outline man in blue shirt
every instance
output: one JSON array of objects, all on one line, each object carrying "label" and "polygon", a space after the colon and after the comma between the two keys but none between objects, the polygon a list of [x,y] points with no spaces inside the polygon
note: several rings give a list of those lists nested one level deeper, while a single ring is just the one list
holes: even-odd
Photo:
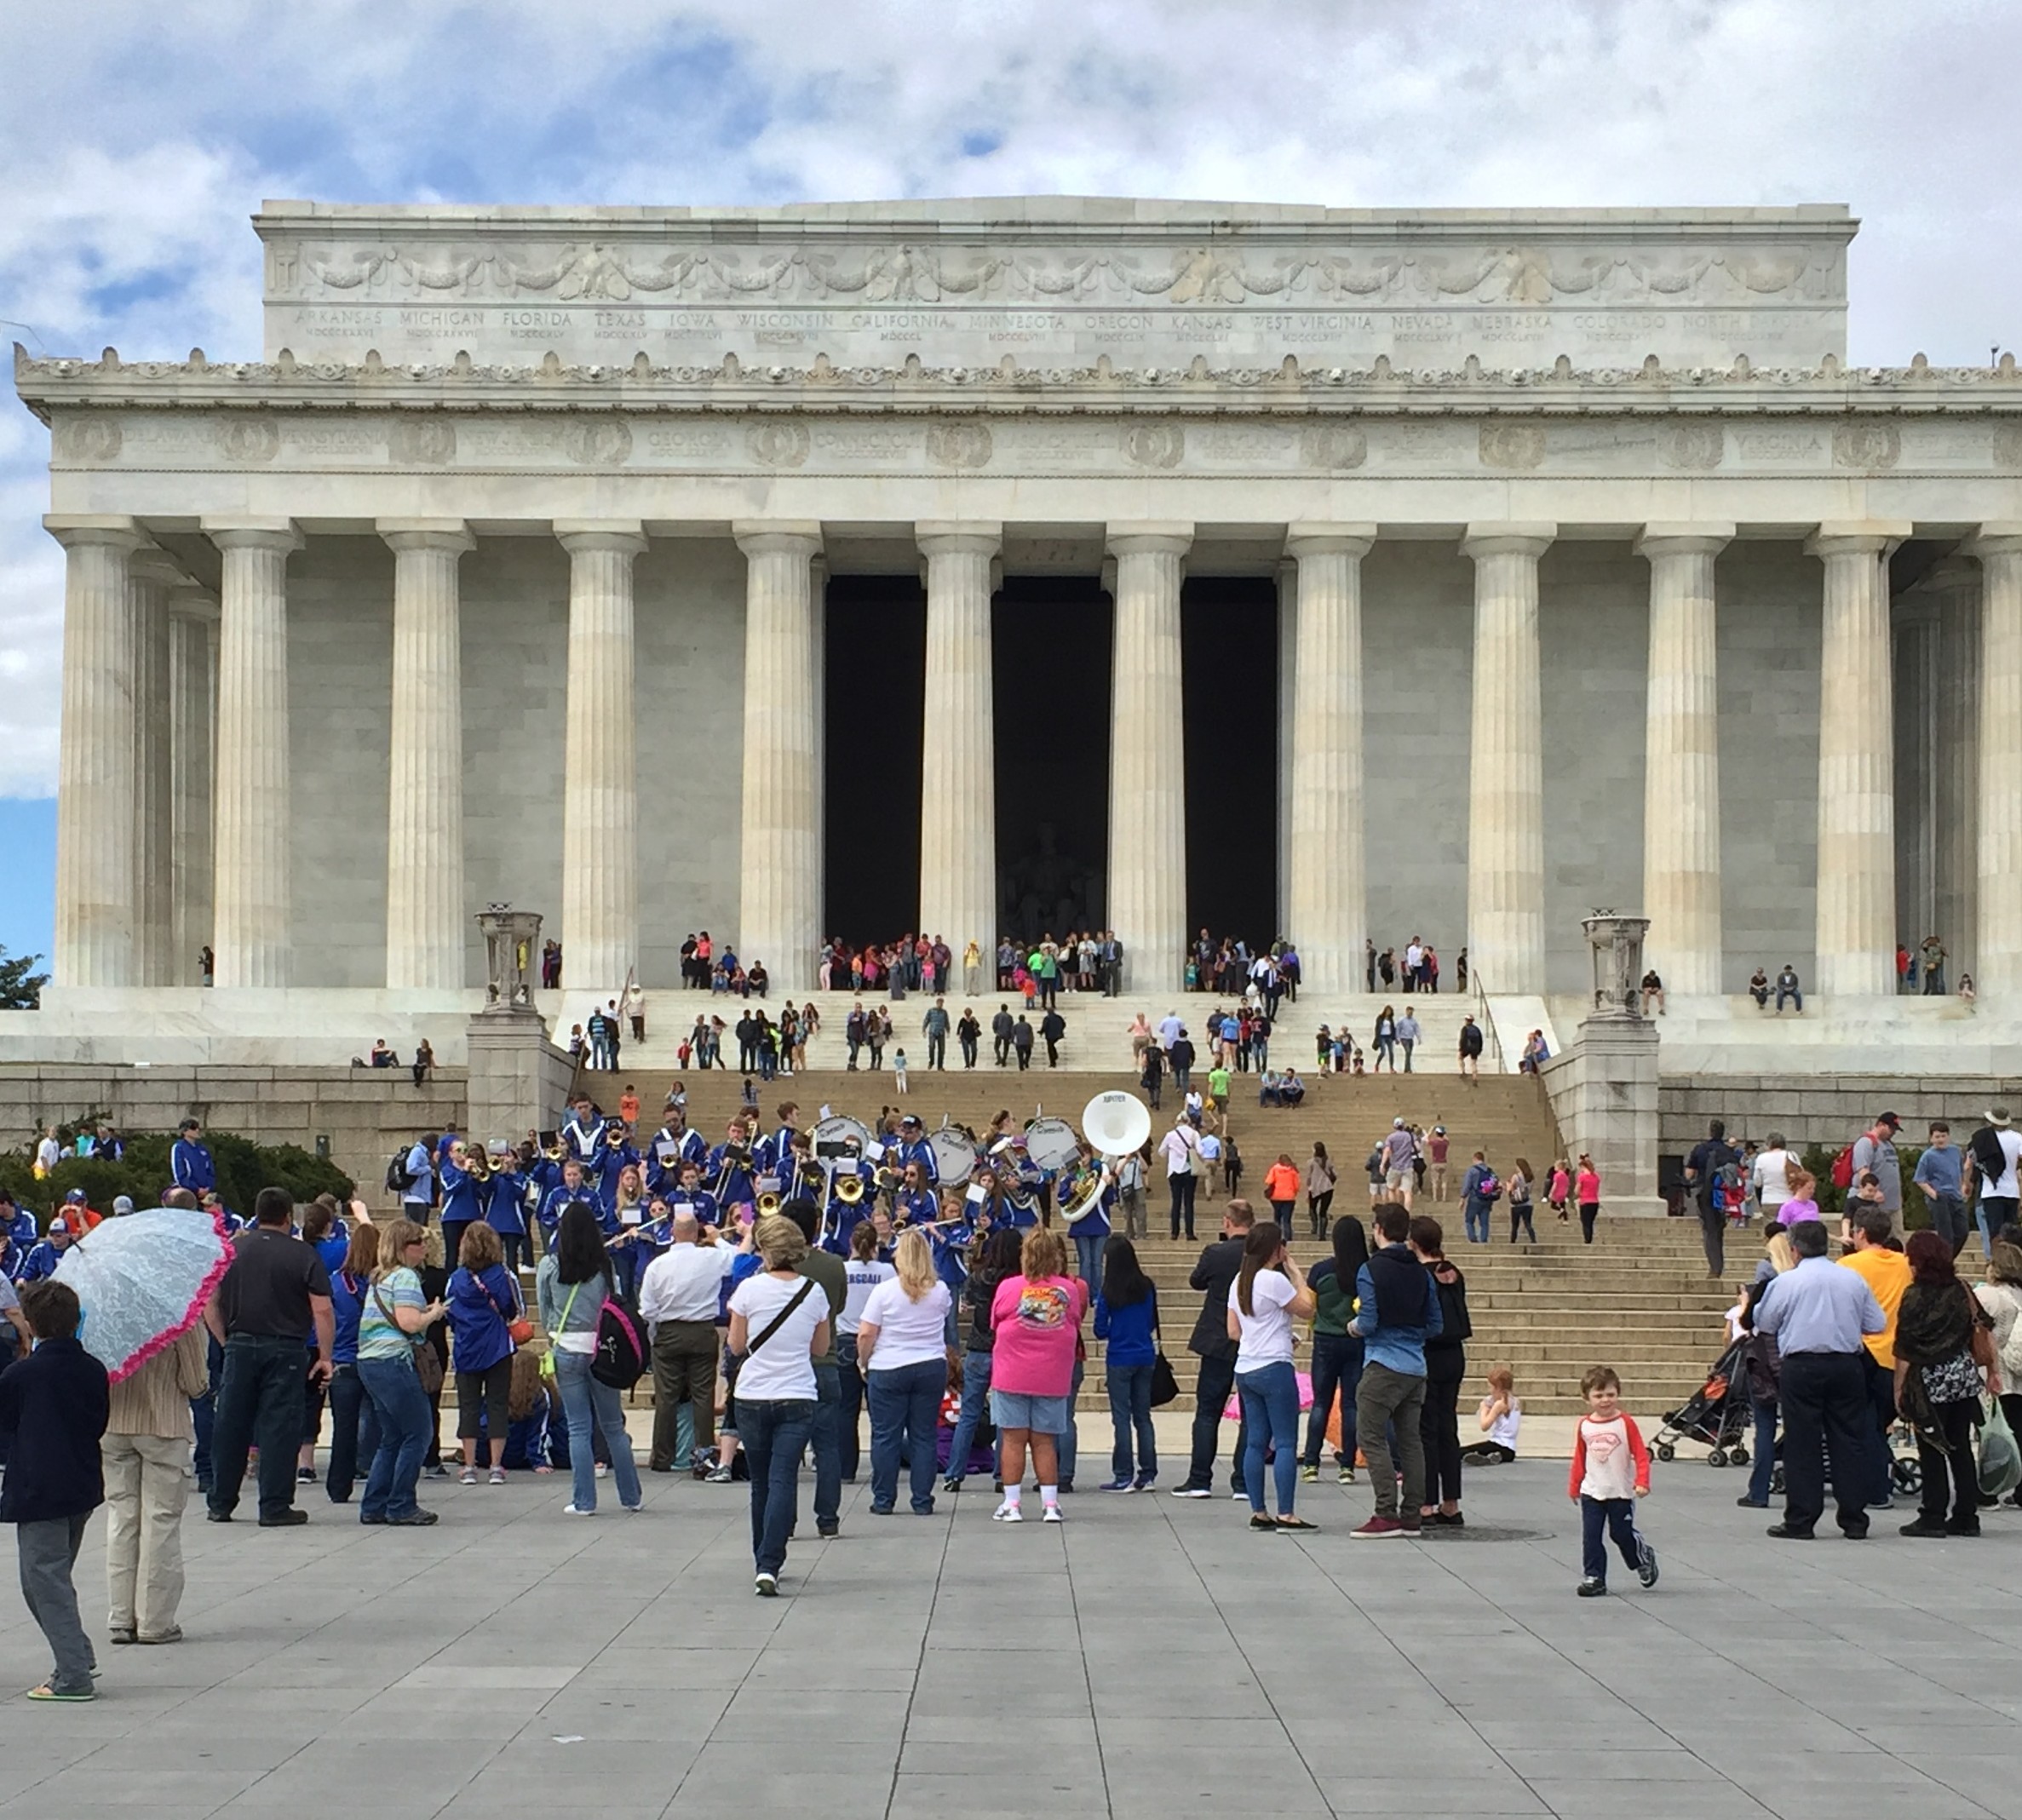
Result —
[{"label": "man in blue shirt", "polygon": [[[1418,1535],[1425,1484],[1425,1461],[1420,1427],[1427,1381],[1425,1341],[1442,1332],[1443,1318],[1432,1274],[1406,1241],[1410,1215],[1402,1205],[1388,1202],[1372,1209],[1372,1221],[1382,1243],[1357,1274],[1358,1310],[1349,1330],[1364,1340],[1365,1364],[1357,1395],[1358,1437],[1368,1462],[1375,1507],[1371,1519],[1352,1532],[1358,1540]],[[1387,1438],[1390,1423],[1395,1421],[1399,1458],[1393,1466]],[[1401,1517],[1398,1477],[1403,1473]]]},{"label": "man in blue shirt", "polygon": [[1955,1259],[1964,1245],[1970,1229],[1965,1206],[1962,1151],[1953,1144],[1948,1122],[1936,1120],[1928,1128],[1929,1145],[1920,1157],[1912,1181],[1923,1193],[1929,1206],[1931,1227],[1950,1244]]},{"label": "man in blue shirt", "polygon": [[210,1149],[200,1141],[200,1122],[193,1117],[187,1117],[179,1123],[177,1137],[169,1151],[173,1183],[198,1194],[216,1186],[215,1165]]},{"label": "man in blue shirt", "polygon": [[1849,1539],[1864,1539],[1870,1526],[1864,1499],[1870,1473],[1872,1419],[1861,1361],[1866,1355],[1864,1335],[1885,1332],[1888,1319],[1863,1277],[1828,1260],[1828,1237],[1822,1221],[1800,1220],[1788,1230],[1798,1261],[1793,1269],[1772,1279],[1753,1312],[1752,1327],[1777,1339],[1787,1491],[1784,1519],[1766,1532],[1778,1539],[1812,1539],[1824,1506],[1824,1463],[1828,1452],[1840,1527]]}]

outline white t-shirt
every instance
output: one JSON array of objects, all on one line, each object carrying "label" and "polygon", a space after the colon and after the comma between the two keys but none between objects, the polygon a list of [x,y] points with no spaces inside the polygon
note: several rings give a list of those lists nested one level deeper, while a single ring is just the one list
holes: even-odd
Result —
[{"label": "white t-shirt", "polygon": [[876,1326],[879,1334],[869,1368],[873,1373],[922,1363],[939,1362],[946,1358],[945,1328],[952,1296],[945,1284],[937,1281],[916,1302],[910,1299],[895,1276],[877,1286],[870,1294],[860,1317],[860,1324]]},{"label": "white t-shirt", "polygon": [[1766,1211],[1779,1208],[1790,1198],[1792,1191],[1789,1185],[1789,1163],[1802,1161],[1784,1149],[1772,1149],[1760,1152],[1755,1159],[1751,1172],[1752,1183],[1760,1204]]},{"label": "white t-shirt", "polygon": [[1167,1134],[1161,1145],[1161,1150],[1165,1160],[1169,1176],[1190,1174],[1193,1171],[1195,1155],[1198,1148],[1198,1136],[1189,1125],[1178,1125]]},{"label": "white t-shirt", "polygon": [[[1512,1398],[1504,1413],[1493,1420],[1486,1433],[1487,1441],[1514,1450],[1517,1446],[1521,1419],[1521,1407],[1519,1399]],[[1485,1411],[1492,1398],[1485,1400],[1482,1406]]]},{"label": "white t-shirt", "polygon": [[748,1353],[739,1369],[735,1393],[740,1400],[815,1400],[817,1391],[810,1347],[816,1329],[828,1313],[829,1303],[819,1285],[800,1275],[784,1281],[761,1271],[740,1283],[730,1299],[730,1312],[744,1316],[748,1325],[747,1344],[755,1341],[805,1286],[813,1289],[755,1352]]},{"label": "white t-shirt", "polygon": [[1235,1369],[1238,1374],[1276,1363],[1290,1363],[1293,1356],[1292,1322],[1288,1309],[1296,1293],[1288,1277],[1276,1269],[1259,1271],[1251,1283],[1252,1314],[1243,1313],[1236,1284],[1231,1287],[1229,1305],[1238,1317],[1240,1337]]},{"label": "white t-shirt", "polygon": [[851,1260],[846,1266],[847,1300],[837,1323],[840,1333],[853,1335],[859,1329],[864,1309],[874,1290],[882,1283],[896,1277],[895,1268],[891,1263],[874,1259],[867,1261]]},{"label": "white t-shirt", "polygon": [[1183,1025],[1176,1017],[1169,1016],[1165,1019],[1162,1020],[1157,1028],[1161,1047],[1169,1048],[1178,1038]]},{"label": "white t-shirt", "polygon": [[2018,1162],[2022,1160],[2022,1134],[2012,1129],[1997,1129],[1996,1134],[2006,1162],[2004,1172],[1997,1180],[1983,1185],[1982,1197],[1999,1199],[2013,1199],[2022,1198],[2018,1192]]}]

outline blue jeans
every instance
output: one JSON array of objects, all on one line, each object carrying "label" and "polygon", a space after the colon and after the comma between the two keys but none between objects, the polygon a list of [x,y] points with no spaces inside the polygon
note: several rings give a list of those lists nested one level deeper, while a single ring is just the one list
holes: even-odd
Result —
[{"label": "blue jeans", "polygon": [[865,1398],[865,1381],[857,1364],[857,1335],[838,1333],[836,1336],[840,1399],[836,1417],[841,1478],[853,1484],[858,1476],[860,1461],[860,1418]]},{"label": "blue jeans", "polygon": [[1606,1543],[1611,1537],[1626,1564],[1634,1570],[1640,1566],[1642,1537],[1635,1522],[1635,1499],[1598,1500],[1583,1494],[1580,1500],[1583,1522],[1583,1566],[1586,1578],[1605,1582],[1607,1565]]},{"label": "blue jeans", "polygon": [[939,1407],[946,1377],[946,1362],[936,1358],[887,1369],[874,1367],[866,1375],[871,1419],[871,1508],[874,1513],[890,1511],[895,1504],[902,1450],[909,1463],[911,1509],[923,1515],[933,1512]]},{"label": "blue jeans", "polygon": [[1157,1471],[1155,1433],[1151,1414],[1150,1395],[1153,1365],[1117,1366],[1108,1365],[1106,1373],[1114,1433],[1112,1470],[1115,1478],[1126,1481],[1133,1478],[1133,1432],[1136,1438],[1136,1471],[1148,1482]]},{"label": "blue jeans", "polygon": [[1324,1442],[1327,1420],[1337,1394],[1341,1404],[1341,1445],[1336,1458],[1343,1462],[1353,1463],[1357,1444],[1356,1399],[1364,1360],[1364,1341],[1353,1335],[1315,1334],[1313,1337],[1313,1401],[1301,1463],[1317,1468]]},{"label": "blue jeans", "polygon": [[1264,1478],[1267,1447],[1275,1446],[1273,1466],[1278,1515],[1293,1513],[1298,1466],[1298,1392],[1295,1370],[1290,1362],[1278,1362],[1236,1375],[1235,1382],[1242,1403],[1247,1429],[1247,1446],[1244,1461],[1244,1483],[1254,1513],[1265,1513]]},{"label": "blue jeans", "polygon": [[1471,1197],[1463,1203],[1463,1215],[1466,1241],[1469,1243],[1489,1243],[1491,1237],[1491,1206]]},{"label": "blue jeans", "polygon": [[784,1565],[789,1538],[797,1518],[798,1474],[801,1460],[810,1442],[818,1404],[807,1399],[741,1399],[738,1404],[738,1435],[750,1473],[751,1523],[755,1571],[777,1575]]},{"label": "blue jeans", "polygon": [[1071,1229],[1078,1265],[1078,1274],[1086,1284],[1090,1305],[1100,1291],[1103,1252],[1108,1233],[1085,1233],[1083,1229],[1087,1224],[1086,1220]]},{"label": "blue jeans", "polygon": [[1750,1399],[1755,1423],[1749,1496],[1756,1504],[1766,1506],[1771,1499],[1775,1457],[1778,1409],[1775,1402]]},{"label": "blue jeans", "polygon": [[379,1438],[360,1501],[360,1516],[363,1520],[396,1519],[413,1514],[418,1508],[416,1489],[422,1462],[434,1441],[434,1424],[432,1411],[411,1358],[360,1358],[357,1370],[377,1418]]},{"label": "blue jeans", "polygon": [[601,1431],[607,1445],[622,1505],[636,1507],[641,1501],[640,1484],[624,1423],[620,1392],[593,1378],[589,1355],[559,1351],[554,1354],[556,1376],[568,1427],[574,1507],[580,1512],[595,1511],[596,1501],[592,1431]]},{"label": "blue jeans", "polygon": [[1073,1483],[1077,1456],[1077,1405],[1085,1377],[1085,1364],[1078,1357],[1075,1361],[1071,1376],[1066,1429],[1055,1438],[1059,1465],[1060,1484],[1069,1486]]},{"label": "blue jeans", "polygon": [[302,1341],[242,1334],[230,1338],[226,1345],[221,1377],[215,1400],[210,1509],[229,1515],[239,1500],[250,1446],[259,1447],[258,1491],[261,1518],[278,1517],[293,1507],[296,1453],[306,1426],[306,1369]]},{"label": "blue jeans", "polygon": [[332,1424],[326,1487],[332,1501],[347,1502],[353,1494],[360,1460],[369,1467],[378,1450],[378,1416],[354,1362],[336,1366],[326,1395]]},{"label": "blue jeans", "polygon": [[[966,1476],[967,1465],[977,1433],[986,1412],[994,1357],[992,1351],[967,1351],[963,1361],[963,1383],[956,1422],[951,1442],[946,1476],[957,1483]],[[994,1451],[1001,1469],[1001,1441]]]},{"label": "blue jeans", "polygon": [[839,1366],[832,1364],[814,1365],[818,1396],[809,1442],[815,1467],[814,1512],[819,1530],[825,1533],[834,1530],[839,1523],[842,1479],[840,1422],[841,1387]]}]

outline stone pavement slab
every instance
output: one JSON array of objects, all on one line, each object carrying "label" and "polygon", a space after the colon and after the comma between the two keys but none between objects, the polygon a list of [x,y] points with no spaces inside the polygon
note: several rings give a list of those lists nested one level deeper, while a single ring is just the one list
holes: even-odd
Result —
[{"label": "stone pavement slab", "polygon": [[[1300,1508],[1322,1528],[1301,1537],[1252,1535],[1240,1502],[1077,1494],[1064,1526],[991,1524],[987,1489],[942,1498],[935,1516],[871,1519],[865,1487],[849,1487],[841,1539],[796,1542],[780,1600],[751,1597],[747,1489],[649,1477],[644,1515],[565,1519],[566,1477],[424,1490],[443,1520],[430,1530],[367,1530],[314,1495],[309,1526],[286,1533],[190,1522],[183,1645],[101,1650],[102,1698],[89,1708],[12,1707],[0,1756],[0,1819],[72,1820],[146,1810],[154,1820],[370,1814],[389,1820],[514,1820],[583,1810],[623,1820],[807,1812],[830,1820],[978,1820],[985,1816],[1375,1815],[1814,1820],[1900,1811],[1930,1820],[2022,1820],[2022,1513],[1990,1512],[1979,1542],[1910,1542],[1881,1513],[1870,1542],[1773,1543],[1763,1513],[1734,1507],[1737,1475],[1684,1461],[1663,1467],[1641,1519],[1661,1553],[1663,1581],[1646,1593],[1618,1570],[1608,1599],[1577,1601],[1578,1528],[1559,1463],[1538,1459],[1468,1476],[1468,1531],[1375,1547],[1348,1537],[1369,1508],[1367,1487],[1301,1486]],[[47,1668],[40,1638],[9,1594],[0,1598],[0,1685],[25,1688]],[[103,1636],[102,1524],[95,1521],[78,1571],[87,1622]]]}]

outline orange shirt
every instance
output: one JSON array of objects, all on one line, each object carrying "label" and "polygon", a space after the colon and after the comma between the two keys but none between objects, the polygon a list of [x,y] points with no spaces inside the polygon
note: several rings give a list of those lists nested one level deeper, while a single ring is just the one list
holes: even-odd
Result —
[{"label": "orange shirt", "polygon": [[1295,1201],[1300,1187],[1300,1175],[1296,1168],[1290,1164],[1280,1163],[1274,1164],[1267,1173],[1265,1182],[1265,1196],[1267,1201]]},{"label": "orange shirt", "polygon": [[1912,1277],[1906,1256],[1880,1246],[1871,1246],[1847,1253],[1838,1261],[1864,1278],[1885,1314],[1887,1324],[1881,1333],[1864,1336],[1865,1344],[1876,1363],[1886,1369],[1894,1369],[1893,1342],[1900,1300]]}]

